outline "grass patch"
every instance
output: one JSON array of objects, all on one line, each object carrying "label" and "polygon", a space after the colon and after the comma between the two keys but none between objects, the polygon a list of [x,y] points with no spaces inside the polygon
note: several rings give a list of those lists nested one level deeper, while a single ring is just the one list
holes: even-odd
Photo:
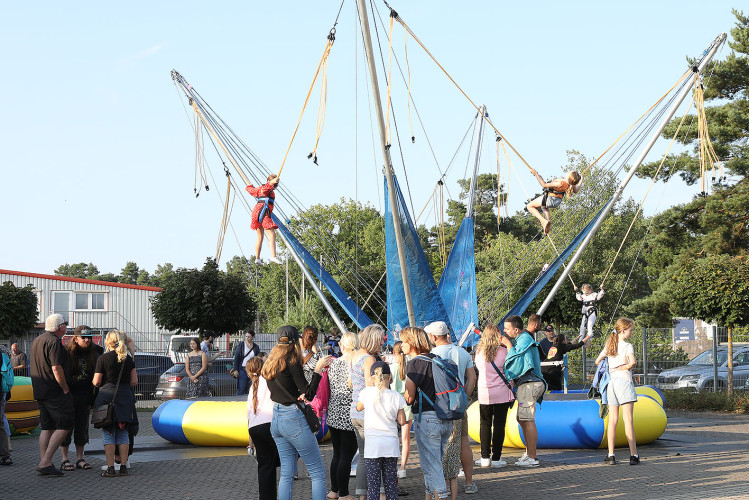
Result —
[{"label": "grass patch", "polygon": [[744,414],[749,413],[749,392],[743,391],[735,391],[730,396],[725,392],[702,392],[698,393],[687,390],[664,390],[665,398],[665,408],[668,409],[694,411],[717,411]]}]

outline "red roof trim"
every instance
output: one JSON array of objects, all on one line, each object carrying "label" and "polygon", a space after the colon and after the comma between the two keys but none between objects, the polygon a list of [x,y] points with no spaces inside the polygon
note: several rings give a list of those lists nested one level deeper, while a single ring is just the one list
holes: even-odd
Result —
[{"label": "red roof trim", "polygon": [[129,284],[95,280],[61,276],[22,272],[0,269],[0,274],[6,274],[29,277],[36,278],[83,283],[107,286],[160,292],[162,288],[158,287],[135,285]]}]

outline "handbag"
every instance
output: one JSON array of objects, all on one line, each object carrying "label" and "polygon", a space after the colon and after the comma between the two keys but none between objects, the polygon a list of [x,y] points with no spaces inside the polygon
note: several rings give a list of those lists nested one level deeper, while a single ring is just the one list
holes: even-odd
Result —
[{"label": "handbag", "polygon": [[[297,406],[303,414],[312,433],[315,434],[319,431],[321,427],[321,423],[316,414],[314,409],[310,406],[302,402],[297,399],[295,402]],[[281,383],[276,384],[283,390],[289,398],[294,399],[294,398],[286,389]]]},{"label": "handbag", "polygon": [[112,399],[109,403],[95,407],[92,412],[91,421],[94,427],[98,429],[111,426],[114,424],[114,411],[116,396],[124,368],[124,360],[123,360],[114,393]]}]

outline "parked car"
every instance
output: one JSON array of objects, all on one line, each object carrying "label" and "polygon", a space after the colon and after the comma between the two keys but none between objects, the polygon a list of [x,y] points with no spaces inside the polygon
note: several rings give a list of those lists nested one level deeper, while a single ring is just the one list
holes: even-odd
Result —
[{"label": "parked car", "polygon": [[138,383],[135,388],[136,394],[140,394],[149,399],[153,397],[161,375],[175,365],[169,357],[170,356],[136,352],[134,358],[138,379]]},{"label": "parked car", "polygon": [[[155,390],[155,398],[162,401],[173,399],[184,399],[186,394],[188,377],[186,373],[184,364],[180,363],[175,365],[161,375]],[[216,358],[212,363],[208,371],[210,392],[212,396],[230,396],[236,394],[237,386],[237,382],[229,373],[233,366],[233,358]]]},{"label": "parked car", "polygon": [[[660,389],[693,389],[697,391],[712,390],[714,377],[713,368],[713,348],[699,354],[686,365],[663,371],[659,374],[656,384]],[[733,386],[737,389],[742,389],[749,380],[749,346],[739,346],[734,348],[733,359]],[[728,353],[727,348],[722,346],[717,349],[718,379],[717,384],[719,389],[725,389],[727,385],[727,363]]]}]

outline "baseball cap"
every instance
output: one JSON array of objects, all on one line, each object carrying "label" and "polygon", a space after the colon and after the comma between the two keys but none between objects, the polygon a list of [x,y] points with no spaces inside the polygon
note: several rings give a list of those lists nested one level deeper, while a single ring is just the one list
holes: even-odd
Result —
[{"label": "baseball cap", "polygon": [[441,321],[436,321],[438,322],[433,322],[428,325],[424,328],[424,331],[429,334],[437,336],[445,336],[449,335],[449,331],[448,327],[445,322]]},{"label": "baseball cap", "polygon": [[289,345],[294,343],[298,341],[299,337],[299,333],[297,329],[290,325],[286,325],[280,327],[277,332],[277,343],[280,345]]},{"label": "baseball cap", "polygon": [[383,375],[390,375],[391,373],[389,366],[386,362],[382,361],[375,361],[371,367],[370,371],[370,375],[374,375],[377,368],[382,368],[382,371]]},{"label": "baseball cap", "polygon": [[547,331],[554,331],[554,329],[553,325],[550,324],[545,327],[546,332]]},{"label": "baseball cap", "polygon": [[68,323],[62,314],[52,314],[46,318],[45,323],[45,330],[49,332],[53,332],[57,331],[59,327],[63,324],[67,325]]},{"label": "baseball cap", "polygon": [[92,332],[90,327],[86,325],[80,325],[75,329],[74,334],[76,336],[87,337],[91,337],[93,336],[93,332]]}]

